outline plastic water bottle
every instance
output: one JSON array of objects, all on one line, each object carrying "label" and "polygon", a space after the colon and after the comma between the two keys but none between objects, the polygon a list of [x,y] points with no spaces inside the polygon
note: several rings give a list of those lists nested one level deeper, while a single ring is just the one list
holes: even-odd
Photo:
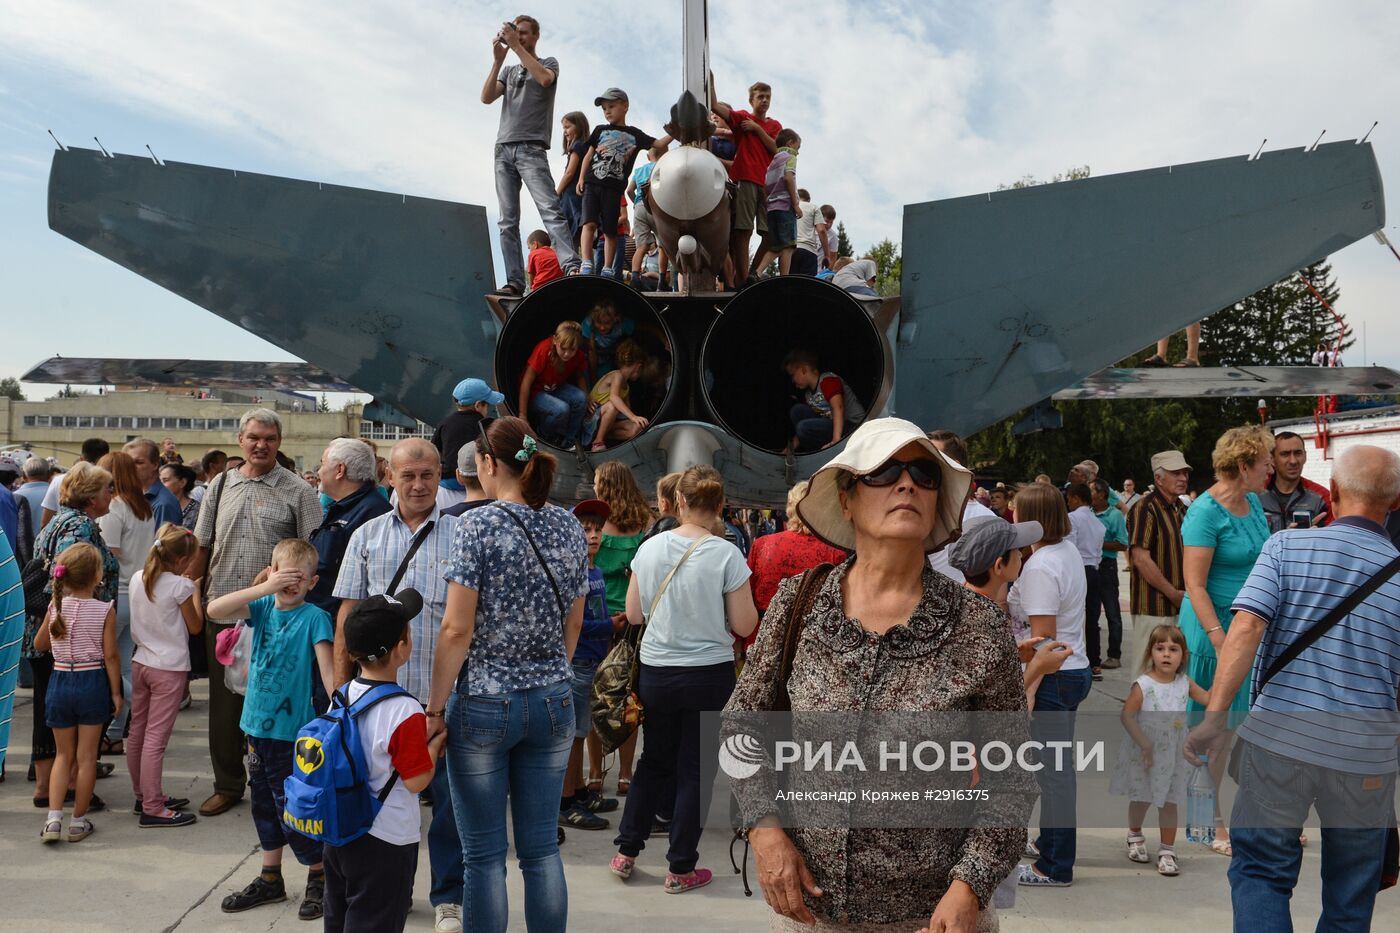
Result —
[{"label": "plastic water bottle", "polygon": [[1186,837],[1189,842],[1210,845],[1214,840],[1214,816],[1216,800],[1215,788],[1207,766],[1206,755],[1200,755],[1202,764],[1194,769],[1189,781],[1187,789]]}]

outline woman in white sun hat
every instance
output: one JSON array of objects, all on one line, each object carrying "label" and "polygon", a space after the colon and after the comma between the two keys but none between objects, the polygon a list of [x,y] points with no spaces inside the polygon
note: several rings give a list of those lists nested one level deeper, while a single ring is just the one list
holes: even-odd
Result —
[{"label": "woman in white sun hat", "polygon": [[[868,712],[1015,711],[1012,743],[1027,741],[1025,699],[1016,647],[997,608],[930,568],[925,557],[957,537],[972,474],[942,455],[919,427],[900,418],[869,420],[852,434],[843,452],[816,473],[796,511],[815,536],[855,555],[829,572],[817,590],[799,594],[802,578],[785,580],[772,602],[726,712],[726,724],[769,711],[849,713]],[[780,776],[762,765],[754,776],[732,782],[766,900],[774,912],[770,930],[852,931],[930,929],[967,932],[997,929],[991,894],[1016,864],[1024,845],[1023,823],[1036,799],[1033,779],[1017,768],[980,777],[997,785],[989,802],[976,806],[976,828],[865,829],[782,827],[775,798]],[[794,625],[795,652],[785,648]]]}]

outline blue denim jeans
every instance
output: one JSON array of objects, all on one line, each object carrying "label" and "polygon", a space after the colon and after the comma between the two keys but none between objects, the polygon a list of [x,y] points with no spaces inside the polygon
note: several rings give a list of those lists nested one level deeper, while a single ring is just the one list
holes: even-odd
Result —
[{"label": "blue denim jeans", "polygon": [[131,667],[134,654],[134,640],[131,632],[130,603],[128,594],[120,593],[116,601],[116,629],[117,651],[121,667],[121,678],[124,702],[121,712],[112,719],[106,731],[107,737],[113,741],[120,740],[125,731],[130,712],[132,693]]},{"label": "blue denim jeans", "polygon": [[[819,451],[832,440],[832,418],[821,416],[807,403],[797,403],[790,410],[790,418],[799,441],[800,450],[806,452]],[[848,420],[843,427],[843,437],[849,436],[857,426]]]},{"label": "blue denim jeans", "polygon": [[[1035,843],[1041,854],[1034,865],[1042,874],[1062,882],[1071,882],[1076,855],[1077,785],[1072,754],[1066,753],[1059,769],[1054,767],[1055,757],[1051,754],[1041,755],[1042,769],[1035,773],[1041,792],[1041,830]],[[1032,739],[1039,742],[1073,741],[1076,709],[1089,694],[1093,676],[1088,668],[1051,673],[1043,678],[1036,694],[1030,729]]]},{"label": "blue denim jeans", "polygon": [[464,879],[463,848],[456,821],[447,768],[443,762],[439,762],[430,787],[432,816],[428,832],[431,885],[429,900],[434,907],[443,904],[462,904]]},{"label": "blue denim jeans", "polygon": [[576,725],[570,680],[541,687],[492,696],[456,693],[450,698],[446,714],[449,734],[447,760],[453,805],[465,856],[464,927],[470,933],[506,933],[508,917],[506,874],[507,835],[506,812],[509,797],[515,850],[523,878],[526,928],[533,933],[550,933],[567,929],[568,893],[557,841],[558,806]]},{"label": "blue denim jeans", "polygon": [[1233,856],[1228,869],[1236,933],[1285,933],[1293,928],[1288,904],[1299,875],[1302,854],[1299,837],[1310,808],[1316,807],[1322,827],[1321,851],[1322,911],[1316,930],[1337,933],[1370,930],[1396,779],[1395,774],[1375,776],[1342,772],[1280,756],[1245,741],[1240,751],[1240,788],[1233,805],[1230,827]]},{"label": "blue denim jeans", "polygon": [[578,266],[578,256],[572,244],[573,240],[560,207],[548,161],[547,150],[540,145],[521,144],[499,144],[495,146],[494,167],[500,217],[498,226],[507,282],[523,290],[525,285],[525,270],[520,233],[520,190],[522,182],[528,190],[552,242],[561,266],[566,272]]},{"label": "blue denim jeans", "polygon": [[528,412],[530,424],[547,441],[565,448],[579,441],[587,408],[587,396],[577,385],[563,384],[552,390],[538,392],[528,403]]},{"label": "blue denim jeans", "polygon": [[295,832],[281,822],[286,800],[284,787],[285,779],[292,774],[295,742],[248,736],[247,741],[247,764],[252,816],[262,851],[278,851],[285,845],[290,846],[299,863],[308,866],[321,864],[323,855],[322,843]]},{"label": "blue denim jeans", "polygon": [[[614,276],[620,280],[626,267],[625,259],[627,236],[620,234],[616,238],[616,243],[613,262],[611,268]],[[592,260],[594,273],[601,273],[604,266],[605,248],[604,236],[600,232],[596,238]]]}]

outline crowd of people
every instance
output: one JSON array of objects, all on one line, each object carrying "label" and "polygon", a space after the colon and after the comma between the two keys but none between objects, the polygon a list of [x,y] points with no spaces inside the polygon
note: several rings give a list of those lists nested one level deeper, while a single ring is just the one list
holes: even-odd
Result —
[{"label": "crowd of people", "polygon": [[[522,15],[504,24],[492,39],[492,62],[479,99],[486,105],[502,102],[495,151],[495,173],[506,280],[496,294],[517,297],[567,274],[595,274],[626,281],[641,290],[671,291],[680,285],[658,238],[647,196],[652,170],[674,141],[665,131],[659,137],[626,122],[631,102],[626,90],[611,86],[594,98],[602,120],[594,126],[582,110],[569,111],[560,120],[564,164],[555,183],[548,157],[554,132],[554,104],[560,71],[558,59],[537,54],[541,26],[534,17]],[[836,211],[830,204],[815,204],[808,190],[796,182],[802,138],[769,114],[773,91],[769,84],[755,81],[748,89],[747,110],[725,103],[711,89],[711,135],[701,144],[721,162],[730,182],[731,232],[720,283],[688,283],[702,292],[721,285],[732,291],[754,282],[775,262],[778,274],[820,276],[857,295],[875,296],[876,262],[838,255]],[[528,234],[523,257],[520,227],[520,189],[527,189],[545,226]]]},{"label": "crowd of people", "polygon": [[[401,929],[411,896],[424,802],[436,930],[499,929],[506,924],[507,795],[530,929],[565,929],[568,903],[560,849],[566,830],[605,831],[619,809],[613,875],[628,881],[651,836],[667,836],[665,891],[684,894],[711,882],[699,848],[716,763],[700,758],[702,715],[873,709],[1030,711],[1024,733],[1042,742],[1074,739],[1074,714],[1106,669],[1134,665],[1110,791],[1127,798],[1125,857],[1177,875],[1176,835],[1192,758],[1201,755],[1218,785],[1235,741],[1247,766],[1233,814],[1217,813],[1212,849],[1230,858],[1236,912],[1286,913],[1307,806],[1332,819],[1328,783],[1354,781],[1347,831],[1323,829],[1324,926],[1363,929],[1382,864],[1384,808],[1393,790],[1398,583],[1389,580],[1275,680],[1263,668],[1334,603],[1396,558],[1390,513],[1400,502],[1400,460],[1379,448],[1357,447],[1337,458],[1330,490],[1306,483],[1301,438],[1248,426],[1225,432],[1211,457],[1214,483],[1186,502],[1192,467],[1177,450],[1151,457],[1152,484],[1113,489],[1090,460],[1071,466],[1065,483],[977,483],[963,439],[890,418],[871,420],[777,512],[728,508],[721,474],[703,465],[660,479],[652,506],[621,462],[598,467],[593,497],[568,510],[548,502],[556,463],[523,419],[486,416],[501,395],[468,380],[438,434],[393,445],[381,494],[377,452],[365,441],[339,437],[324,450],[315,487],[278,461],[283,429],[275,412],[254,408],[240,419],[239,458],[209,451],[192,486],[184,483],[172,451],[140,439],[117,451],[91,438],[76,466],[51,478],[46,460],[0,461],[3,499],[24,504],[25,532],[0,526],[1,644],[26,658],[35,693],[31,759],[43,840],[78,842],[96,830],[97,782],[125,758],[138,825],[174,829],[219,816],[249,797],[262,861],[258,876],[220,904],[229,913],[287,899],[283,850],[307,868],[299,915],[335,929]],[[919,829],[905,843],[923,867],[916,886],[870,833],[783,827],[765,774],[734,789],[765,897],[783,931],[820,917],[834,930],[915,920],[936,929],[988,929],[1009,888],[1070,886],[1076,861],[1075,772],[1048,765],[1034,774],[997,776],[996,814],[979,829]],[[356,715],[371,790],[388,794],[359,837],[331,841],[287,820],[289,776],[315,768],[298,735],[329,708],[355,709],[369,696],[377,713]],[[165,747],[197,673],[208,673],[211,794],[195,809],[162,787]],[[605,757],[592,722],[594,680],[612,649],[635,644],[642,733]],[[1296,708],[1371,716],[1371,736],[1295,735],[1276,715]],[[1248,780],[1267,766],[1299,775],[1265,829]],[[1,656],[0,705],[12,703],[15,666]],[[1126,620],[1118,607],[1119,555],[1126,556],[1130,587]],[[1043,826],[1032,838],[1022,831],[1039,790]],[[1160,832],[1154,859],[1142,827],[1154,807]],[[444,462],[461,497],[444,506]]]}]

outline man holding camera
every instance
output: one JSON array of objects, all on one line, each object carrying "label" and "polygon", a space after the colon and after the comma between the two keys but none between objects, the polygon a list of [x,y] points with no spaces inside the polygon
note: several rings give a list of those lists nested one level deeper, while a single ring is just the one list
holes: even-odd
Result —
[{"label": "man holding camera", "polygon": [[[494,167],[500,217],[498,224],[507,280],[496,294],[521,297],[525,288],[524,262],[520,237],[520,190],[522,181],[529,191],[565,272],[577,271],[579,261],[557,197],[547,155],[552,135],[554,99],[559,68],[556,58],[536,58],[535,49],[540,30],[537,19],[524,14],[504,24],[492,41],[493,62],[479,98],[484,105],[503,100],[494,156]],[[514,52],[520,62],[508,66],[504,64],[508,52]]]}]

